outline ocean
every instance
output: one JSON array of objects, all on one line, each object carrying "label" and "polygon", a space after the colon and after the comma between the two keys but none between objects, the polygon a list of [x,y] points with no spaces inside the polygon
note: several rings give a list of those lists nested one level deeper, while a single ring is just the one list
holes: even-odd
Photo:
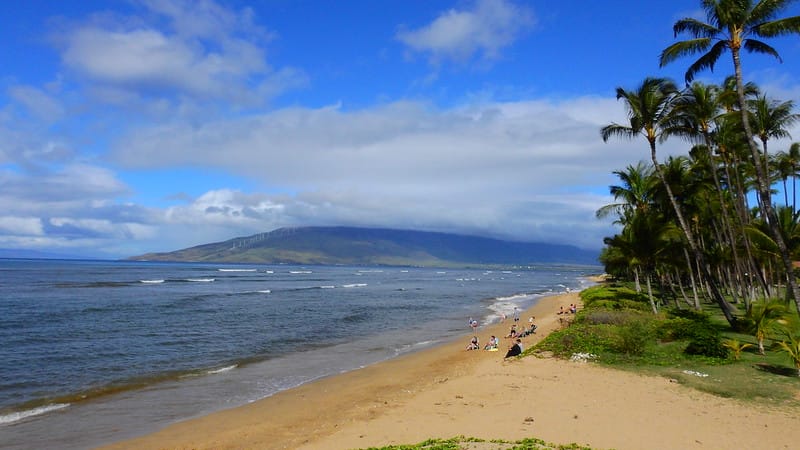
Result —
[{"label": "ocean", "polygon": [[547,265],[494,270],[379,267],[316,266],[0,259],[0,449],[85,449],[149,433],[175,422],[248,403],[319,378],[341,373],[444,342],[469,332],[468,320],[475,317],[481,325],[497,321],[502,314],[511,315],[515,307],[525,309],[544,296],[589,286],[588,276],[602,271],[600,266]]}]

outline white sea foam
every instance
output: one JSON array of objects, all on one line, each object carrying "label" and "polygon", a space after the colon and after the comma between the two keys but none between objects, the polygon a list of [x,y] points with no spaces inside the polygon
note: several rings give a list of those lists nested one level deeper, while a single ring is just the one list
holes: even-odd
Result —
[{"label": "white sea foam", "polygon": [[313,273],[312,271],[308,271],[302,270],[304,271],[289,271],[290,274],[309,274]]},{"label": "white sea foam", "polygon": [[238,367],[237,363],[232,365],[228,366],[217,369],[210,370],[206,373],[209,374],[217,374],[227,372],[232,370]]},{"label": "white sea foam", "polygon": [[516,294],[509,296],[502,297],[498,297],[495,299],[499,302],[509,302],[528,298],[532,295],[531,294],[523,293],[518,293],[520,294]]},{"label": "white sea foam", "polygon": [[225,268],[218,268],[217,270],[221,272],[254,272],[258,269],[243,269]]},{"label": "white sea foam", "polygon": [[263,293],[267,294],[271,293],[271,290],[267,289],[265,290],[261,290],[257,291],[259,293]]},{"label": "white sea foam", "polygon": [[190,278],[185,281],[194,282],[213,282],[216,280],[213,278]]},{"label": "white sea foam", "polygon": [[141,283],[150,284],[158,284],[163,283],[166,281],[163,279],[154,279],[150,280],[140,280]]},{"label": "white sea foam", "polygon": [[273,274],[275,272],[271,270],[266,270],[265,273],[269,274]]},{"label": "white sea foam", "polygon": [[333,289],[336,287],[332,285],[324,285],[319,287],[322,289]]},{"label": "white sea foam", "polygon": [[4,415],[0,415],[0,425],[13,423],[26,418],[40,415],[65,408],[71,405],[60,403],[58,404],[52,404],[39,407],[28,410],[16,412]]},{"label": "white sea foam", "polygon": [[363,287],[368,286],[368,284],[362,283],[355,283],[353,284],[348,284],[342,285],[342,287],[347,288]]}]

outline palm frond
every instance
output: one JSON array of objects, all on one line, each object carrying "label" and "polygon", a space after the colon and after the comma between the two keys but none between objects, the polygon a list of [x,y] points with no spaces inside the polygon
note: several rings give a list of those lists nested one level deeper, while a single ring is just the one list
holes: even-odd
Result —
[{"label": "palm frond", "polygon": [[683,33],[688,33],[696,38],[706,38],[714,36],[720,32],[718,28],[710,24],[702,22],[693,18],[686,18],[678,20],[674,25],[673,29],[675,37]]},{"label": "palm frond", "polygon": [[753,34],[763,37],[773,37],[794,34],[800,34],[800,16],[796,16],[760,24],[754,27],[753,28]]},{"label": "palm frond", "polygon": [[707,51],[712,42],[711,38],[698,38],[685,41],[677,42],[671,45],[662,51],[659,61],[660,67],[663,67],[681,57]]},{"label": "palm frond", "polygon": [[772,47],[764,42],[752,39],[745,39],[743,43],[743,48],[750,53],[767,54],[775,57],[778,61],[782,63],[782,59],[776,50]]},{"label": "palm frond", "polygon": [[703,70],[708,69],[713,72],[714,66],[721,56],[728,48],[727,41],[719,41],[712,46],[710,50],[693,63],[687,70],[685,74],[685,80],[688,85],[694,79],[695,75]]},{"label": "palm frond", "polygon": [[630,140],[635,138],[638,135],[639,131],[630,127],[629,127],[615,123],[606,126],[601,129],[601,136],[604,142],[606,142],[612,137],[617,137]]},{"label": "palm frond", "polygon": [[753,226],[745,226],[745,232],[750,240],[758,250],[775,256],[779,255],[779,250],[777,245],[773,239],[764,232]]}]

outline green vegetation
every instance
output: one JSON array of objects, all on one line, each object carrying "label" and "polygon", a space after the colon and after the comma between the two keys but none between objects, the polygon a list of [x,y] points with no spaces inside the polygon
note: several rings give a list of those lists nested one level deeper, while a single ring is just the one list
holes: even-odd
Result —
[{"label": "green vegetation", "polygon": [[369,450],[460,450],[464,449],[481,450],[584,450],[592,450],[590,447],[573,444],[562,445],[550,443],[544,441],[536,438],[528,438],[514,442],[501,440],[494,440],[488,441],[476,438],[458,436],[450,439],[430,439],[417,444],[403,445],[395,445],[383,447],[370,447]]},{"label": "green vegetation", "polygon": [[800,406],[800,381],[797,377],[797,360],[793,355],[800,355],[800,334],[789,334],[788,342],[783,335],[793,327],[791,319],[784,322],[788,328],[780,328],[780,321],[764,335],[764,341],[770,343],[764,356],[759,354],[755,335],[731,330],[721,313],[711,314],[693,309],[662,309],[657,315],[649,312],[648,297],[618,283],[608,283],[586,289],[581,294],[584,306],[570,326],[551,334],[537,345],[524,351],[523,356],[541,355],[545,352],[564,358],[571,358],[575,355],[593,355],[587,359],[612,367],[666,377],[684,385],[720,396],[781,405],[790,404]]},{"label": "green vegetation", "polygon": [[[706,21],[688,17],[674,22],[674,35],[685,37],[664,49],[659,60],[662,67],[690,56],[698,58],[687,65],[683,88],[668,78],[647,77],[632,89],[616,87],[616,96],[627,112],[627,122],[610,124],[599,130],[603,141],[640,139],[649,160],[614,172],[621,184],[609,187],[615,202],[598,209],[597,218],[614,217],[620,233],[606,238],[601,260],[607,272],[620,284],[585,293],[586,308],[571,327],[550,337],[537,348],[565,357],[575,353],[592,353],[602,363],[656,372],[720,395],[747,398],[791,399],[797,393],[800,368],[800,289],[795,265],[800,261],[800,218],[795,195],[800,166],[800,142],[768,152],[769,145],[789,136],[788,130],[800,121],[793,102],[769,98],[759,87],[743,78],[743,53],[759,53],[781,59],[768,40],[779,36],[800,35],[800,17],[780,17],[789,1],[750,1],[702,0]],[[699,73],[722,66],[723,55],[730,55],[729,74],[717,84],[693,81]],[[659,160],[657,150],[666,140],[685,142],[685,154]],[[783,197],[773,196],[773,187],[783,185]]]}]

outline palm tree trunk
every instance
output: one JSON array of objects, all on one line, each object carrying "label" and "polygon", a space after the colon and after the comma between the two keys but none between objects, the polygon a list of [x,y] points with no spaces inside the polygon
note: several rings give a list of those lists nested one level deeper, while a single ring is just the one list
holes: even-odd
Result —
[{"label": "palm tree trunk", "polygon": [[653,296],[651,285],[650,275],[649,271],[645,271],[645,275],[648,293],[648,295],[651,307],[654,314],[658,314],[658,310]]},{"label": "palm tree trunk", "polygon": [[656,148],[656,141],[653,139],[649,141],[651,153],[651,157],[656,173],[664,187],[667,193],[669,200],[673,207],[680,226],[688,243],[690,250],[698,264],[699,269],[710,290],[713,299],[719,306],[729,324],[734,328],[737,320],[734,314],[735,308],[727,302],[718,287],[710,272],[703,254],[700,252],[693,235],[690,230],[681,212],[680,208],[659,164],[657,159]]},{"label": "palm tree trunk", "polygon": [[[756,184],[761,205],[773,238],[778,248],[785,271],[788,285],[796,305],[798,315],[800,315],[800,287],[797,282],[791,257],[788,248],[780,230],[780,226],[777,215],[771,205],[769,179],[769,174],[765,174],[760,163],[759,150],[753,138],[753,133],[749,121],[749,115],[746,108],[740,57],[738,48],[733,48],[732,52],[737,86],[737,92],[743,125],[752,156],[756,173]],[[767,156],[765,148],[764,159]]]},{"label": "palm tree trunk", "polygon": [[700,310],[701,308],[696,284],[694,271],[692,266],[689,254],[684,246],[683,250],[686,261],[691,283],[693,293],[694,307],[696,310]]}]

